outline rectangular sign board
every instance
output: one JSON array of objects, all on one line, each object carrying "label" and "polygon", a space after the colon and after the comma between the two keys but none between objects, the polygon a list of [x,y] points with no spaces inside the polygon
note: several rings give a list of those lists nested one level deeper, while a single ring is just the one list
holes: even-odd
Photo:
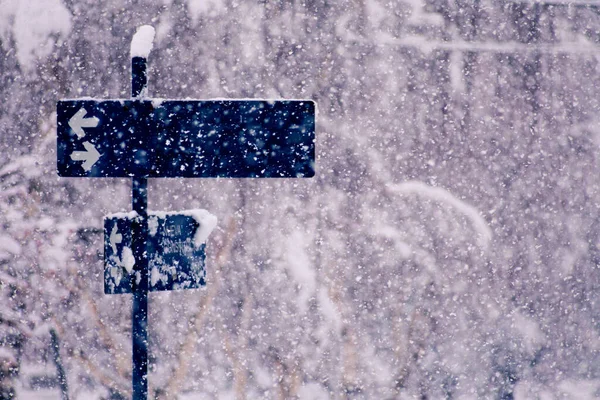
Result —
[{"label": "rectangular sign board", "polygon": [[[205,285],[205,244],[198,242],[197,234],[200,227],[198,220],[191,215],[172,213],[152,213],[148,214],[148,235],[146,245],[146,250],[148,257],[148,291],[157,291],[199,288]],[[135,260],[132,250],[132,233],[135,229],[134,224],[139,223],[140,219],[134,212],[126,214],[114,214],[104,218],[104,250],[105,254],[104,283],[105,294],[132,293],[133,280],[136,279]]]},{"label": "rectangular sign board", "polygon": [[279,101],[245,100],[139,100],[66,100],[57,102],[57,165],[59,177],[220,177],[237,178],[260,177],[314,177],[315,147],[315,103],[309,100]]}]

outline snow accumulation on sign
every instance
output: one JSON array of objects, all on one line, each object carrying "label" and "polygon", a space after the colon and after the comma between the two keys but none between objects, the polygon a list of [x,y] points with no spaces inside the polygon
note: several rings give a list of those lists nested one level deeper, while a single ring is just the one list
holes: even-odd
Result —
[{"label": "snow accumulation on sign", "polygon": [[[191,210],[178,212],[148,212],[148,235],[146,246],[148,257],[148,291],[159,291],[198,288],[205,285],[205,241],[216,225],[216,217],[205,210]],[[135,212],[108,215],[104,220],[105,242],[105,255],[104,286],[106,294],[131,293],[134,280],[139,279],[135,267],[136,262],[132,250],[132,237],[140,220]]]},{"label": "snow accumulation on sign", "polygon": [[131,46],[130,54],[131,58],[137,57],[148,58],[149,54],[153,47],[153,43],[155,35],[155,29],[151,26],[146,25],[139,27],[132,39]]},{"label": "snow accumulation on sign", "polygon": [[278,177],[314,177],[315,149],[314,141],[315,127],[315,103],[309,100],[278,101],[258,100],[160,100],[71,100],[59,101],[57,105],[57,158],[58,174],[63,177],[225,177],[229,178]]}]

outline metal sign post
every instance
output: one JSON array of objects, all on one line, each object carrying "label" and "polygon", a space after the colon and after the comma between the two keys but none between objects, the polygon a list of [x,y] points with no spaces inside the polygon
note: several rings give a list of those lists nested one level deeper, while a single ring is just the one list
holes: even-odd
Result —
[{"label": "metal sign post", "polygon": [[[147,214],[147,177],[134,177],[132,184],[132,209],[140,217],[134,225],[132,240],[132,250],[135,261],[134,270],[134,277],[132,285],[133,298],[132,317],[132,355],[133,369],[132,374],[133,400],[147,400],[148,388],[148,352],[147,347],[148,343],[147,334],[148,310],[148,260],[145,245],[148,233]],[[147,59],[140,57],[133,57],[131,61],[132,71],[132,82],[131,95],[134,100],[147,90]],[[139,273],[139,281],[135,279]]]},{"label": "metal sign post", "polygon": [[[148,393],[148,291],[196,288],[205,284],[204,255],[203,242],[216,222],[216,217],[205,218],[197,212],[149,213],[147,209],[147,178],[177,177],[278,178],[304,178],[314,176],[315,150],[315,103],[309,100],[169,100],[147,98],[147,61],[154,35],[153,27],[145,26],[139,28],[132,42],[132,78],[131,99],[102,100],[62,100],[57,103],[57,173],[63,177],[132,177],[132,216],[109,216],[105,220],[105,294],[133,293],[132,325],[133,367],[132,380],[134,400],[146,400]],[[142,50],[134,51],[136,39]]]}]

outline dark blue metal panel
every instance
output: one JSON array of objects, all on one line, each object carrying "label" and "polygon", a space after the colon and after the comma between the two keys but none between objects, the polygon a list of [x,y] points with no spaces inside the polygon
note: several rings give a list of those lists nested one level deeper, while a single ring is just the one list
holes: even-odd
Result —
[{"label": "dark blue metal panel", "polygon": [[[158,215],[150,213],[148,217],[148,233],[146,245],[146,249],[148,260],[148,291],[156,291],[189,289],[198,288],[205,285],[205,244],[197,246],[194,242],[194,236],[199,228],[198,222],[191,216],[176,214]],[[140,219],[122,216],[105,218],[104,222],[105,236],[105,267],[104,274],[105,294],[132,293],[132,286],[137,277],[137,270],[134,266],[135,260],[131,249],[132,243],[132,227]]]},{"label": "dark blue metal panel", "polygon": [[[313,101],[256,101],[252,100],[212,101],[146,101],[112,100],[108,101],[77,100],[59,102],[57,106],[58,140],[58,174],[64,177],[224,177],[235,178],[258,177],[314,177],[315,145],[314,141],[315,123],[315,106]],[[78,135],[69,123],[84,108],[86,118],[98,118],[98,125],[87,124]],[[91,159],[86,167],[87,154]],[[96,161],[94,151],[100,154]]]}]

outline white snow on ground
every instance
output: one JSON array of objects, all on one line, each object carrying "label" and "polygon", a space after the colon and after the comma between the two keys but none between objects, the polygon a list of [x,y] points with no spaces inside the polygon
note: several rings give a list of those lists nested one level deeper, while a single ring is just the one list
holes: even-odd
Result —
[{"label": "white snow on ground", "polygon": [[153,27],[148,25],[144,25],[138,28],[132,39],[131,46],[131,57],[139,57],[148,58],[149,54],[153,47],[153,43],[155,35],[155,31]]},{"label": "white snow on ground", "polygon": [[60,0],[0,0],[0,42],[10,44],[13,38],[16,45],[16,56],[22,68],[28,70],[34,67],[37,59],[46,57],[52,52],[56,38],[65,38],[71,32],[71,15]]}]

